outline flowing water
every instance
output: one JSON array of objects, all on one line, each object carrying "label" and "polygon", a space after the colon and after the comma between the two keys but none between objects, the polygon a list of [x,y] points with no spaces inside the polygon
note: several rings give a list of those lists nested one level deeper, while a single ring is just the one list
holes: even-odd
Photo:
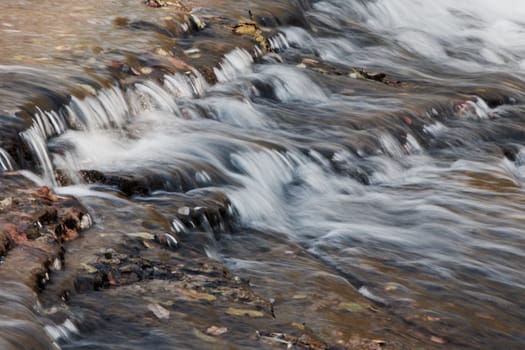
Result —
[{"label": "flowing water", "polygon": [[[142,80],[125,87],[110,85],[87,97],[74,97],[59,110],[37,110],[32,117],[33,125],[20,135],[34,158],[31,169],[61,193],[74,194],[91,209],[101,228],[127,226],[126,220],[154,207],[182,235],[192,229],[176,218],[182,198],[211,198],[219,193],[227,196],[229,215],[236,224],[204,242],[203,250],[231,270],[253,280],[269,298],[294,289],[285,282],[292,270],[296,279],[311,275],[311,266],[282,262],[278,256],[279,246],[296,246],[309,253],[320,267],[349,282],[357,291],[409,327],[423,325],[437,335],[426,346],[437,346],[445,339],[447,348],[488,349],[519,349],[525,346],[525,190],[525,5],[509,0],[422,1],[418,0],[327,0],[301,4],[303,23],[279,23],[272,45],[276,51],[258,58],[245,48],[232,49],[214,68],[217,83],[207,81],[196,71],[191,74],[167,74],[160,80]],[[354,67],[371,72],[384,72],[392,83],[361,79]],[[0,148],[0,171],[17,168],[15,156]],[[308,287],[320,293],[331,293],[329,282],[312,279]],[[112,177],[131,178],[136,185],[126,189],[107,180]],[[106,179],[87,183],[81,174],[86,171],[96,172]],[[64,341],[64,348],[90,348],[85,342]],[[128,216],[106,214],[109,208],[127,208]],[[131,342],[123,348],[143,348],[144,344]],[[327,328],[339,326],[327,316]],[[57,171],[68,181],[56,182]]]}]

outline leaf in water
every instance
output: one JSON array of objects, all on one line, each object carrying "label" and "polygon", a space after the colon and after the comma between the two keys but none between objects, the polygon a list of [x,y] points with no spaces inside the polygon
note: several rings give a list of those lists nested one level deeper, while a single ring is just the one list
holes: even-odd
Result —
[{"label": "leaf in water", "polygon": [[228,308],[226,311],[227,314],[235,316],[241,316],[258,317],[262,317],[265,315],[260,311],[254,310],[240,309],[232,308]]},{"label": "leaf in water", "polygon": [[367,306],[358,303],[348,302],[343,302],[339,304],[338,308],[349,312],[360,312],[365,310]]},{"label": "leaf in water", "polygon": [[97,268],[94,267],[88,264],[84,263],[82,263],[81,266],[86,272],[91,273],[96,273],[98,272]]},{"label": "leaf in water", "polygon": [[165,308],[158,304],[148,304],[148,310],[150,310],[157,318],[162,319],[167,319],[170,317],[170,313],[169,310],[165,309]]},{"label": "leaf in water", "polygon": [[301,330],[305,330],[305,324],[303,323],[293,322],[292,325],[294,327]]}]

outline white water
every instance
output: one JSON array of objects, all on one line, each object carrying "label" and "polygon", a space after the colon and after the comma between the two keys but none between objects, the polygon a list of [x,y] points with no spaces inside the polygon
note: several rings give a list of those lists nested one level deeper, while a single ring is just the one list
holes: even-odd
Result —
[{"label": "white water", "polygon": [[4,149],[0,148],[0,172],[5,171],[13,170],[13,162],[10,155]]},{"label": "white water", "polygon": [[[490,241],[472,240],[467,233],[471,227],[491,230],[495,220],[487,221],[482,213],[489,211],[503,211],[497,223],[503,228],[507,219],[515,217],[522,208],[502,210],[503,202],[481,203],[465,201],[464,196],[473,193],[465,185],[466,178],[456,175],[459,171],[478,170],[520,185],[514,174],[521,171],[497,162],[492,164],[458,162],[442,166],[427,156],[414,137],[408,135],[406,144],[401,144],[390,133],[374,132],[379,140],[377,155],[366,160],[372,186],[365,186],[352,178],[334,173],[331,161],[350,167],[358,160],[348,152],[339,152],[328,158],[312,150],[305,154],[284,138],[289,134],[282,131],[265,108],[249,101],[203,94],[195,99],[188,94],[179,102],[158,84],[139,84],[127,94],[135,101],[139,95],[150,100],[147,109],[134,116],[127,128],[133,131],[133,139],[118,130],[101,130],[67,131],[53,143],[66,143],[71,148],[61,155],[53,155],[56,168],[72,170],[92,169],[104,172],[121,172],[139,175],[145,171],[185,168],[193,171],[196,179],[203,174],[198,170],[205,166],[230,179],[231,185],[220,189],[229,196],[235,211],[244,225],[265,230],[276,230],[310,246],[314,253],[327,246],[359,241],[359,246],[402,247],[405,253],[425,250],[427,259],[431,259],[434,273],[449,277],[454,275],[453,266],[449,266],[450,256],[463,260],[466,253],[457,241],[494,248]],[[280,102],[314,105],[330,98],[299,69],[274,65],[266,67],[251,67],[235,79],[264,81],[272,86]],[[217,91],[233,93],[244,85],[237,82],[212,88]],[[256,141],[260,138],[287,147],[285,151],[260,146]],[[499,281],[511,281],[502,269],[494,268],[494,278]],[[199,183],[214,189],[216,178],[206,173],[206,180]],[[471,106],[487,109],[483,102],[479,100]],[[525,253],[516,247],[511,253],[525,257]],[[468,207],[467,215],[458,214],[456,209]],[[428,193],[425,188],[439,188],[441,193]],[[397,191],[409,186],[423,190]],[[455,179],[445,183],[444,178]],[[509,233],[516,229],[508,226]],[[429,125],[428,131],[437,127]],[[440,133],[447,131],[441,126]],[[172,84],[178,79],[170,78]]]},{"label": "white water", "polygon": [[[449,66],[466,71],[481,71],[499,69],[523,71],[525,67],[525,3],[514,0],[493,1],[489,0],[471,0],[459,1],[449,0],[435,1],[413,0],[384,0],[370,1],[348,0],[328,0],[315,3],[312,15],[327,26],[336,29],[341,29],[351,23],[356,24],[393,44],[393,48],[399,57],[406,57],[406,53],[413,55],[415,59],[425,59],[442,66]],[[392,53],[376,46],[364,50],[360,45],[353,45],[352,31],[342,31],[340,35],[347,36],[346,40],[327,38],[324,45],[327,50],[323,54],[327,59],[344,60],[344,53],[352,55],[351,60],[367,63],[378,62],[378,58],[368,58],[363,54],[363,50],[369,55],[381,56]]]},{"label": "white water", "polygon": [[[393,281],[406,287],[390,299],[407,300],[434,298],[446,305],[450,299],[480,305],[487,299],[519,304],[521,300],[506,300],[506,290],[523,291],[525,275],[514,263],[525,259],[525,244],[522,237],[523,217],[524,152],[522,145],[514,163],[502,156],[501,144],[521,142],[515,135],[497,137],[483,131],[495,131],[506,121],[505,108],[491,108],[481,98],[456,92],[462,102],[446,101],[444,110],[413,111],[423,124],[419,128],[393,114],[410,107],[411,95],[405,91],[383,92],[374,81],[361,84],[378,95],[360,95],[356,81],[340,76],[341,84],[330,85],[332,77],[318,74],[274,56],[269,64],[255,64],[253,54],[237,48],[226,56],[215,71],[219,84],[210,87],[201,76],[174,75],[166,77],[164,83],[139,82],[125,92],[107,91],[82,100],[74,99],[62,119],[77,129],[67,130],[58,116],[40,112],[33,128],[23,135],[40,160],[46,178],[52,177],[53,168],[66,170],[77,185],[61,190],[83,196],[93,196],[94,190],[78,184],[83,180],[74,174],[83,169],[141,177],[153,173],[165,175],[164,188],[152,188],[170,193],[180,191],[173,173],[180,170],[196,181],[188,196],[203,189],[224,192],[232,202],[233,211],[242,226],[281,234],[339,269],[351,271],[368,284],[362,293],[388,299],[385,287]],[[353,65],[364,62],[377,64],[399,60],[413,64],[447,66],[466,71],[519,68],[524,47],[519,16],[486,1],[455,3],[447,1],[436,3],[403,0],[358,2],[335,0],[315,3],[315,18],[340,32],[340,37],[317,37],[315,33],[292,27],[283,29],[289,44],[323,60]],[[387,40],[384,46],[361,47],[347,26],[350,21]],[[439,293],[424,291],[426,281],[450,286]],[[59,136],[50,143],[58,151],[49,155],[45,143],[50,136]],[[173,220],[175,231],[186,231],[182,223]],[[354,174],[366,174],[366,185]],[[477,278],[475,283],[465,280],[465,275]],[[519,15],[524,7],[514,4]],[[460,315],[458,323],[469,323]]]}]

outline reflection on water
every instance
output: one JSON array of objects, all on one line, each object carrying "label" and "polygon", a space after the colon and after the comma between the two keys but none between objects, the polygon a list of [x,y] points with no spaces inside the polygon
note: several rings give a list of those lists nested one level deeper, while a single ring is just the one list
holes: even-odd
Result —
[{"label": "reflection on water", "polygon": [[[71,99],[60,116],[48,112],[35,115],[35,126],[22,134],[47,181],[52,182],[57,171],[62,175],[63,191],[77,194],[98,216],[98,232],[85,243],[85,250],[97,250],[99,236],[133,229],[133,220],[147,210],[157,213],[145,221],[176,233],[186,232],[183,242],[252,281],[252,287],[268,300],[276,300],[277,322],[291,323],[301,319],[325,337],[336,337],[330,328],[349,336],[354,332],[406,335],[406,343],[422,342],[426,349],[443,345],[458,348],[517,348],[525,342],[524,288],[525,240],[522,232],[525,197],[523,94],[523,24],[520,19],[525,7],[505,1],[496,5],[486,1],[423,3],[415,0],[377,1],[328,0],[316,2],[305,13],[308,26],[282,26],[281,50],[256,61],[244,48],[230,51],[215,68],[218,84],[209,84],[199,73],[166,75],[160,82],[146,81],[101,90],[96,96]],[[185,201],[206,200],[218,194],[226,196],[228,204],[222,212],[235,222],[231,226],[198,219],[201,226],[190,224],[180,212]],[[379,81],[356,79],[355,66],[386,71],[403,81],[392,86]],[[108,335],[93,325],[81,342],[65,341],[65,348],[89,348]],[[91,292],[71,301],[78,314],[99,307]],[[160,346],[197,346],[170,338],[165,326],[154,323]],[[14,161],[0,147],[0,170],[12,169]],[[392,317],[389,327],[370,314],[378,307]],[[123,311],[117,290],[105,294],[115,305],[115,314]],[[117,325],[127,318],[140,329],[140,316],[119,314]],[[260,346],[234,335],[236,345],[248,348]],[[125,348],[139,348],[145,344],[134,338]],[[132,300],[140,300],[143,291],[128,290]],[[113,36],[101,29],[95,32],[103,41]],[[193,328],[184,328],[173,334],[188,337]],[[354,326],[356,309],[366,321]],[[180,310],[195,325],[197,320],[182,306]],[[194,312],[206,314],[211,308],[198,306]],[[360,296],[366,305],[347,302]],[[60,120],[78,126],[73,130],[62,125]],[[110,207],[120,207],[122,212],[111,214]]]}]

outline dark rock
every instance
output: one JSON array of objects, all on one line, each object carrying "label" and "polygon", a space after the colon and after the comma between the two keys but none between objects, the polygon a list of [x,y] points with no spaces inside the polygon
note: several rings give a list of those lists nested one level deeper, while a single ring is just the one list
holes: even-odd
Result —
[{"label": "dark rock", "polygon": [[43,208],[42,208],[39,215],[38,216],[38,220],[42,225],[46,225],[56,223],[58,219],[58,212],[56,208],[51,206],[47,206]]}]

